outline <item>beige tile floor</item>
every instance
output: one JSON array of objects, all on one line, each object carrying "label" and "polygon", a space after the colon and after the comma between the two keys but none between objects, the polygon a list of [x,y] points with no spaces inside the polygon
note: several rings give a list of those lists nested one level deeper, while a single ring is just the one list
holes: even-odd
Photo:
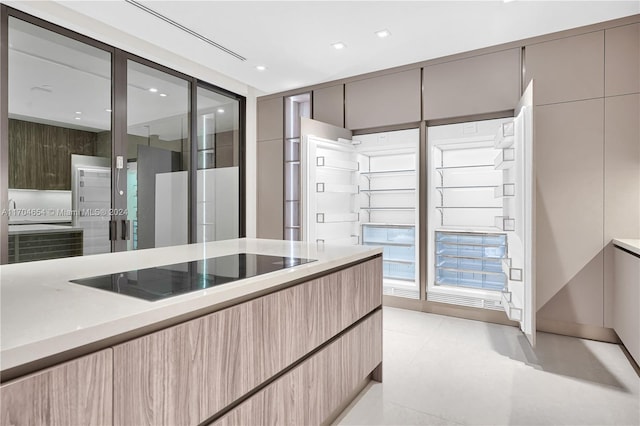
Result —
[{"label": "beige tile floor", "polygon": [[618,345],[538,332],[536,349],[531,349],[518,328],[386,307],[383,314],[384,334],[383,383],[370,384],[336,422],[341,425],[631,425],[640,425],[640,379]]}]

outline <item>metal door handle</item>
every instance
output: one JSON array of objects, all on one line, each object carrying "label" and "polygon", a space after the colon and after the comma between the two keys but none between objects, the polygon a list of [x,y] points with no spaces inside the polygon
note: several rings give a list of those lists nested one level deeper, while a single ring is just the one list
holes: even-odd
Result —
[{"label": "metal door handle", "polygon": [[127,220],[121,220],[121,236],[122,240],[129,240],[130,236],[129,229],[129,221]]},{"label": "metal door handle", "polygon": [[117,232],[117,221],[115,220],[109,220],[109,241],[114,241],[116,240]]}]

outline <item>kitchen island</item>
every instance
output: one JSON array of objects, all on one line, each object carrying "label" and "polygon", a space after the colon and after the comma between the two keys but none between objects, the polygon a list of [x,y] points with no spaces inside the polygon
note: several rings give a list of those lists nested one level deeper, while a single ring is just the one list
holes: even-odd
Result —
[{"label": "kitchen island", "polygon": [[[361,246],[319,246],[296,242],[247,239],[225,241],[2,266],[0,270],[1,322],[2,424],[60,423],[91,424],[126,424],[277,423],[310,424],[332,420],[371,378],[380,380],[382,355],[381,338],[382,263],[381,249]],[[152,302],[69,282],[79,279],[240,253],[249,253],[310,259],[312,262]]]}]

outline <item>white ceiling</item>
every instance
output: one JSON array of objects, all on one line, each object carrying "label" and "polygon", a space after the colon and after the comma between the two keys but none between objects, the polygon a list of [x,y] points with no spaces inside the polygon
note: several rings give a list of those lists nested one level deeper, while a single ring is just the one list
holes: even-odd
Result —
[{"label": "white ceiling", "polygon": [[[121,1],[57,1],[63,6],[222,73],[266,93],[281,91],[466,51],[640,13],[640,1],[407,1],[140,1],[146,6],[247,58],[244,62],[229,55],[135,6]],[[393,34],[385,39],[378,39],[373,32],[386,28]],[[330,45],[339,40],[348,46],[342,50],[336,50]],[[266,65],[267,71],[258,72],[255,65]]]},{"label": "white ceiling", "polygon": [[[104,131],[111,129],[111,54],[17,19],[11,18],[9,22],[9,116],[14,118],[91,131]],[[156,135],[164,140],[175,140],[183,138],[188,128],[186,124],[189,105],[188,85],[186,81],[131,61],[128,67],[128,133],[143,136]],[[213,92],[198,89],[198,106],[199,118],[203,115],[215,116],[215,127],[210,125],[206,130],[210,133],[237,129],[237,102]],[[158,89],[155,93],[149,92],[150,88]]]}]

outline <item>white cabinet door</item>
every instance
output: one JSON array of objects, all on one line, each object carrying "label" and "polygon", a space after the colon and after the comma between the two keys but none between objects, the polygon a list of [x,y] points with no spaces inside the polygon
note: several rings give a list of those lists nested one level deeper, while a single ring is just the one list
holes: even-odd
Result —
[{"label": "white cabinet door", "polygon": [[533,347],[535,345],[536,325],[535,281],[535,260],[533,256],[535,249],[534,233],[535,219],[535,180],[533,164],[533,83],[529,83],[516,109],[516,117],[514,121],[514,140],[512,148],[515,156],[514,166],[504,171],[504,182],[514,182],[514,197],[505,197],[504,206],[505,216],[513,218],[514,228],[507,233],[509,258],[505,260],[503,268],[507,279],[507,288],[502,295],[502,304],[509,318],[520,323],[520,327]]}]

